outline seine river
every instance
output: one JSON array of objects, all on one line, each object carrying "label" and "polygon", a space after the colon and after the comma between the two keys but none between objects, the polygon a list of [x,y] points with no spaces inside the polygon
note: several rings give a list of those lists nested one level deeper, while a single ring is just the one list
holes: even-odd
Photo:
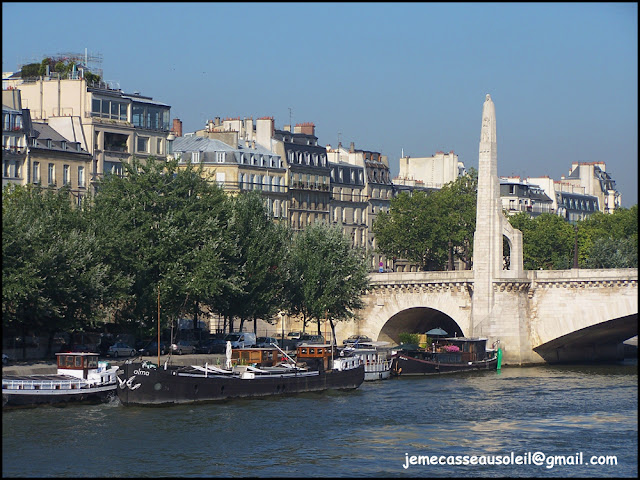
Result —
[{"label": "seine river", "polygon": [[[116,401],[106,405],[51,407],[3,412],[2,477],[337,477],[638,477],[638,386],[637,361],[628,364],[601,366],[542,366],[424,378],[401,378],[365,383],[357,391],[308,394],[291,397],[233,401],[220,404],[155,408],[124,407]],[[434,460],[445,464],[427,464]]]}]

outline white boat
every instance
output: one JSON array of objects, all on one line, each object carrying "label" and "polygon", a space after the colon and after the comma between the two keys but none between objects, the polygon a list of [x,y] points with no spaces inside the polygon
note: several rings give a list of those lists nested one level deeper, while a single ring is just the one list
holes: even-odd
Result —
[{"label": "white boat", "polygon": [[388,379],[391,373],[392,360],[388,346],[390,342],[376,342],[372,341],[363,343],[357,342],[341,349],[341,355],[356,356],[360,358],[365,368],[365,381],[381,380]]},{"label": "white boat", "polygon": [[84,403],[97,403],[107,401],[116,395],[118,366],[110,367],[107,362],[100,361],[97,353],[57,353],[57,374],[21,375],[2,375],[2,394],[3,408],[18,407],[27,407],[39,405],[67,403],[71,402]]}]

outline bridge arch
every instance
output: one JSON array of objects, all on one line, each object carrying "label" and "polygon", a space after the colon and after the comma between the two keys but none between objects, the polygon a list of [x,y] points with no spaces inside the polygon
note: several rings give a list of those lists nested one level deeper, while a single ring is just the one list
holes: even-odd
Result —
[{"label": "bridge arch", "polygon": [[434,328],[440,328],[444,330],[451,336],[464,336],[464,332],[455,320],[445,313],[433,308],[427,307],[415,307],[400,311],[387,320],[382,327],[378,335],[377,340],[382,341],[388,341],[396,344],[400,344],[400,333],[418,333],[423,334]]}]

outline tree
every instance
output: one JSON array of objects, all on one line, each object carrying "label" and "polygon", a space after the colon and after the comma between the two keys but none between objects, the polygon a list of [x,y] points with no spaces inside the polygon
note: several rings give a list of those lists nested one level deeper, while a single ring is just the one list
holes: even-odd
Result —
[{"label": "tree", "polygon": [[285,284],[285,270],[283,266],[291,234],[290,230],[286,225],[274,222],[264,204],[262,195],[258,190],[240,194],[232,199],[232,212],[228,227],[237,247],[238,259],[237,268],[242,277],[242,290],[233,296],[232,314],[241,318],[240,331],[246,319],[254,319],[254,334],[257,328],[257,318],[270,322],[281,309]]},{"label": "tree", "polygon": [[48,334],[48,353],[50,353],[54,333],[61,330],[83,329],[97,322],[96,312],[103,299],[104,290],[110,282],[110,269],[98,260],[96,236],[87,229],[83,212],[73,207],[68,188],[57,191],[45,190],[38,186],[8,186],[3,191],[3,300],[2,307],[4,328],[24,334],[29,330]]},{"label": "tree", "polygon": [[125,176],[106,175],[98,185],[96,198],[91,210],[92,225],[100,242],[100,253],[103,261],[131,282],[125,290],[111,292],[113,319],[129,329],[153,331],[156,325],[158,288],[160,292],[163,322],[166,326],[185,314],[193,314],[195,324],[202,305],[213,311],[223,310],[226,295],[237,288],[237,276],[231,267],[234,254],[234,245],[225,228],[230,213],[225,194],[218,186],[204,178],[201,171],[190,165],[180,170],[176,161],[161,162],[150,156],[144,164],[135,157],[130,164],[124,164]]},{"label": "tree", "polygon": [[579,234],[582,241],[581,257],[586,268],[637,268],[638,234],[638,208],[637,204],[628,209],[624,208],[616,209],[613,214],[606,214],[598,212],[578,223]]},{"label": "tree", "polygon": [[304,324],[310,320],[317,320],[318,334],[321,334],[321,321],[326,319],[330,322],[333,338],[335,339],[335,322],[355,317],[355,311],[363,307],[362,296],[369,286],[368,268],[365,254],[362,250],[352,248],[350,240],[344,236],[340,227],[321,224],[313,224],[295,235],[288,264],[289,279],[290,283],[288,288],[289,312],[302,314]]},{"label": "tree", "polygon": [[444,186],[441,190],[430,192],[417,191],[410,195],[404,192],[391,200],[389,212],[381,212],[374,223],[373,228],[379,250],[383,255],[402,258],[418,264],[422,270],[444,270],[448,262],[450,243],[455,256],[461,259],[470,269],[472,256],[473,236],[475,229],[477,174],[472,168],[468,174]]},{"label": "tree", "polygon": [[526,270],[551,269],[566,269],[572,267],[575,235],[574,228],[559,216],[549,213],[544,213],[532,219],[526,212],[521,212],[508,218],[511,225],[521,231],[523,236],[523,265]]}]

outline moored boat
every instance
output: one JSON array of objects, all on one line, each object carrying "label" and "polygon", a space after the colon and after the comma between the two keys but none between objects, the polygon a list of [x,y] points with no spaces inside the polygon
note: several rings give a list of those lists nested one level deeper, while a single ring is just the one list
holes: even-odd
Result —
[{"label": "moored boat", "polygon": [[19,375],[2,375],[2,394],[3,408],[20,407],[28,407],[40,405],[72,403],[98,403],[106,401],[115,396],[117,383],[116,378],[117,367],[109,367],[109,363],[100,361],[97,353],[57,353],[57,374]]},{"label": "moored boat", "polygon": [[486,350],[487,338],[474,338],[456,337],[442,339],[430,346],[423,348],[416,345],[399,348],[393,356],[392,374],[397,376],[404,375],[427,375],[478,370],[497,370],[498,356],[496,350]]},{"label": "moored boat", "polygon": [[388,348],[389,342],[376,342],[372,341],[360,343],[359,341],[344,347],[341,351],[341,355],[356,356],[361,359],[365,369],[365,381],[371,381],[388,379],[391,374],[392,359]]},{"label": "moored boat", "polygon": [[[157,366],[153,364],[127,361],[118,369],[118,382],[117,393],[122,405],[164,405],[207,402],[249,397],[258,397],[323,391],[330,389],[357,389],[364,381],[364,367],[358,359],[341,359],[329,345],[301,345],[297,349],[295,362],[284,352],[277,347],[273,349],[267,348],[235,349],[227,354],[227,363],[223,366],[206,365],[202,366]],[[282,362],[280,354],[289,361]]]}]

